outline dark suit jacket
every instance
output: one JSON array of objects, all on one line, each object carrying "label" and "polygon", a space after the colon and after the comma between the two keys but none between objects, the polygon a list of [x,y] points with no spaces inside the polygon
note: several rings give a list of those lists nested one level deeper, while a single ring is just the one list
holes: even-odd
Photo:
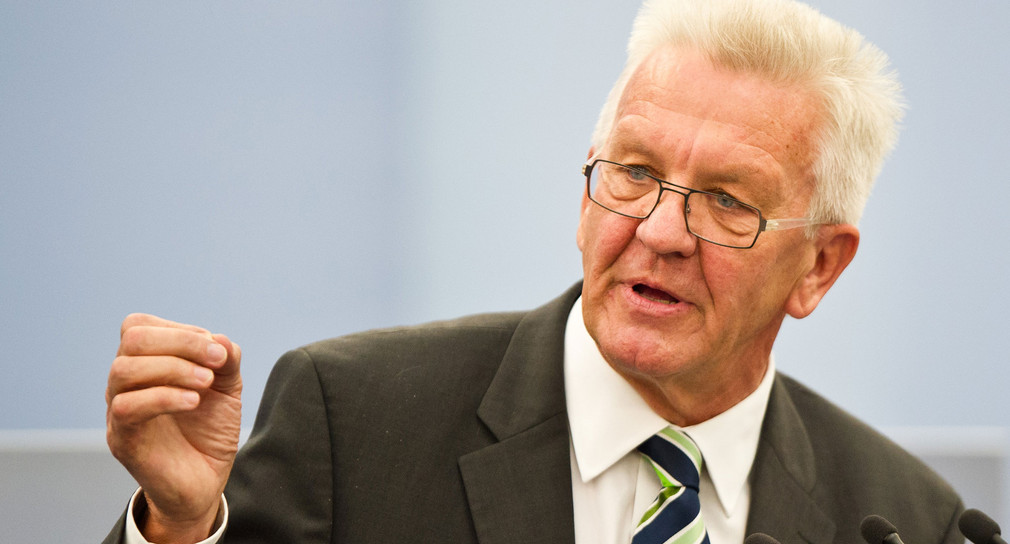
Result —
[{"label": "dark suit jacket", "polygon": [[[239,455],[226,492],[232,512],[225,542],[321,543],[479,542],[483,544],[574,543],[568,429],[562,369],[564,327],[571,307],[581,288],[578,284],[557,299],[531,312],[476,316],[420,326],[368,332],[314,344],[285,354],[273,371],[260,406],[252,436]],[[955,524],[963,504],[949,486],[910,454],[791,379],[779,374],[775,379],[752,475],[752,503],[747,532],[765,532],[786,543],[860,543],[859,523],[867,514],[880,514],[894,523],[908,544],[962,542]]]}]

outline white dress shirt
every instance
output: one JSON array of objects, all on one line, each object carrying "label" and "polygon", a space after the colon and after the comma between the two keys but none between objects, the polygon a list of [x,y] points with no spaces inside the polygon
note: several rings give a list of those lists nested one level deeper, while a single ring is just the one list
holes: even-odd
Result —
[{"label": "white dress shirt", "polygon": [[[124,544],[151,544],[143,536],[136,523],[134,515],[135,505],[141,497],[142,490],[138,489],[132,497],[128,507],[124,537]],[[223,535],[227,525],[228,513],[227,503],[222,493],[222,503],[215,521],[216,529],[212,535],[206,539],[194,544],[216,544]]]},{"label": "white dress shirt", "polygon": [[[670,424],[653,412],[631,386],[606,363],[585,327],[579,298],[570,313],[565,334],[564,365],[566,399],[570,429],[574,515],[576,544],[628,544],[641,517],[662,487],[652,468],[637,451],[637,445]],[[765,376],[754,392],[732,408],[705,422],[681,429],[696,442],[704,458],[699,494],[703,518],[712,544],[741,544],[744,539],[750,503],[749,473],[754,459],[775,370],[771,359]]]},{"label": "white dress shirt", "polygon": [[[639,519],[655,498],[661,486],[653,470],[636,450],[639,444],[669,424],[651,410],[633,388],[606,363],[584,325],[580,297],[572,308],[566,326],[564,353],[565,392],[570,426],[571,464],[576,544],[629,544]],[[708,421],[681,429],[696,442],[704,458],[700,487],[701,510],[712,544],[739,544],[743,542],[750,502],[749,473],[755,454],[774,375],[774,361],[770,359],[768,370],[757,389],[737,405]],[[134,522],[134,504],[141,494],[139,489],[128,506],[125,544],[148,544]],[[223,534],[228,518],[228,508],[223,496],[217,531],[207,539],[197,544],[215,544]]]}]

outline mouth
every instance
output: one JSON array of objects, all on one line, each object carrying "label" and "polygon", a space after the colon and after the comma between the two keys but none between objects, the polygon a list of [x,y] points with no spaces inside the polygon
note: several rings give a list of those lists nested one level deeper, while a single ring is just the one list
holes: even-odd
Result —
[{"label": "mouth", "polygon": [[678,304],[679,300],[665,291],[660,290],[641,283],[633,285],[633,291],[643,298],[651,301],[669,305]]}]

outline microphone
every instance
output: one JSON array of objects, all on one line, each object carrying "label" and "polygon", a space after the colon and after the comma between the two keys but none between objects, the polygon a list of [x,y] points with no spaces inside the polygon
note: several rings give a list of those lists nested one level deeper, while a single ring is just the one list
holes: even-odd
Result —
[{"label": "microphone", "polygon": [[958,522],[958,526],[962,534],[974,544],[1007,544],[1006,540],[1002,539],[1000,527],[994,520],[984,513],[976,509],[967,509],[961,515]]},{"label": "microphone", "polygon": [[762,533],[753,533],[744,539],[744,544],[780,544],[778,540],[766,534]]},{"label": "microphone", "polygon": [[903,544],[894,525],[881,516],[875,515],[869,515],[861,521],[860,530],[862,535],[867,544]]}]

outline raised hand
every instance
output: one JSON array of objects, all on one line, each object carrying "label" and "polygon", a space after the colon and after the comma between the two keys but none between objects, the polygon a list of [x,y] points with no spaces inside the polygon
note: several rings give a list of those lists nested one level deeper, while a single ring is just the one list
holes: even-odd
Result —
[{"label": "raised hand", "polygon": [[122,323],[120,347],[110,370],[107,392],[107,440],[111,451],[142,487],[149,511],[139,527],[149,541],[169,542],[196,542],[208,536],[218,511],[220,500],[237,451],[241,421],[241,403],[240,348],[226,337],[195,326],[182,324],[145,314],[131,314]]}]

